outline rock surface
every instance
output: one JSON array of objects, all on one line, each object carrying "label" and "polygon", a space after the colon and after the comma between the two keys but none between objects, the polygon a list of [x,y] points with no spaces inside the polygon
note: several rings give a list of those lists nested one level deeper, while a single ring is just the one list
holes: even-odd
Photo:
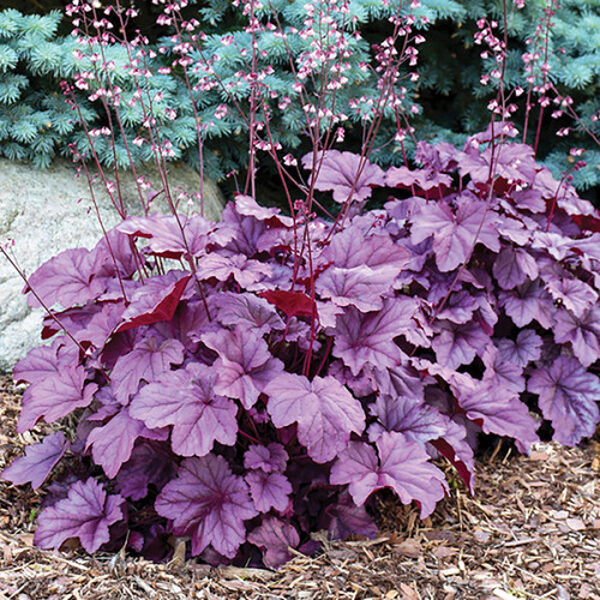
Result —
[{"label": "rock surface", "polygon": [[[14,239],[11,251],[23,270],[29,275],[41,264],[63,250],[76,247],[92,248],[101,236],[101,228],[92,206],[90,191],[86,177],[76,178],[75,165],[65,160],[57,160],[48,170],[38,170],[28,165],[0,159],[0,244]],[[41,343],[40,335],[43,311],[30,309],[21,293],[23,281],[4,257],[0,256],[0,371],[10,371],[15,362],[26,354],[28,350]],[[190,194],[199,191],[200,183],[199,175],[188,167],[169,165],[169,184],[175,198],[179,193],[178,187]],[[224,204],[224,199],[215,182],[204,180],[205,214],[208,218],[218,219]],[[100,182],[93,187],[104,225],[108,229],[118,222],[119,216]],[[141,211],[141,204],[134,179],[130,174],[120,174],[122,195],[130,213],[138,215]],[[157,170],[144,168],[138,173],[151,183],[151,189],[161,189]],[[153,203],[152,211],[165,209],[162,193]],[[182,206],[187,209],[185,199]]]}]

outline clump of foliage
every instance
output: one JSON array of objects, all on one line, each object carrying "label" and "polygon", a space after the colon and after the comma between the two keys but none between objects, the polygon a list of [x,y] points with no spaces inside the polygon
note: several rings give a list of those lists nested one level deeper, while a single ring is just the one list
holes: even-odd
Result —
[{"label": "clump of foliage", "polygon": [[[288,546],[307,550],[311,531],[326,528],[333,537],[377,532],[368,508],[372,492],[388,486],[406,503],[416,500],[424,518],[448,490],[443,473],[430,460],[440,454],[452,461],[467,485],[471,486],[476,433],[482,431],[512,438],[523,452],[530,447],[543,420],[551,422],[555,439],[570,446],[593,434],[599,415],[600,379],[587,368],[600,357],[598,319],[599,233],[592,206],[534,162],[531,147],[517,144],[490,145],[490,134],[472,137],[461,152],[448,145],[419,145],[422,169],[392,168],[386,172],[366,162],[358,178],[359,155],[327,151],[313,185],[332,192],[337,202],[363,204],[374,186],[392,188],[384,209],[363,211],[338,222],[292,220],[242,194],[226,207],[221,223],[179,214],[127,218],[92,249],[70,249],[50,260],[29,278],[30,305],[62,306],[45,320],[44,338],[66,330],[49,345],[34,350],[15,367],[15,380],[28,383],[17,430],[26,432],[41,419],[51,422],[75,412],[79,425],[72,443],[60,431],[32,446],[3,473],[13,483],[41,485],[57,462],[66,455],[72,468],[40,515],[34,541],[43,547],[57,547],[75,536],[89,552],[127,540],[130,549],[161,559],[167,551],[166,532],[191,537],[191,553],[212,561],[259,559],[273,567],[290,557]],[[311,250],[303,249],[302,238],[311,240]]]},{"label": "clump of foliage", "polygon": [[[513,439],[519,451],[527,451],[544,430],[561,443],[573,445],[592,435],[599,420],[600,380],[591,368],[599,358],[600,220],[592,205],[579,197],[566,176],[559,181],[535,159],[535,149],[514,139],[518,129],[509,121],[511,96],[502,86],[507,44],[484,21],[478,29],[501,72],[488,129],[467,139],[461,150],[448,143],[415,142],[417,164],[382,168],[370,159],[386,112],[401,107],[404,70],[420,40],[415,15],[399,6],[392,16],[393,31],[368,58],[371,71],[378,74],[372,107],[363,115],[360,153],[339,150],[348,117],[337,109],[337,90],[351,87],[343,68],[359,35],[345,18],[348,2],[307,2],[301,38],[311,47],[290,63],[310,151],[298,160],[276,139],[270,111],[273,89],[260,62],[256,43],[238,80],[250,107],[234,102],[239,118],[247,124],[249,160],[245,181],[217,224],[202,216],[202,197],[178,197],[167,183],[171,147],[142,84],[132,103],[126,103],[101,52],[112,22],[87,3],[70,8],[76,17],[94,23],[96,36],[80,36],[107,68],[91,75],[85,68],[74,79],[102,102],[114,125],[106,134],[85,128],[102,179],[123,219],[90,250],[79,248],[62,252],[25,279],[29,305],[47,309],[42,335],[53,343],[33,350],[15,368],[15,380],[27,383],[18,431],[71,417],[77,432],[64,428],[28,448],[2,475],[14,483],[41,486],[59,463],[67,467],[53,481],[34,538],[39,546],[55,548],[75,537],[88,552],[121,547],[160,561],[170,556],[169,535],[191,539],[190,552],[209,562],[278,566],[290,557],[289,547],[308,553],[316,548],[310,534],[323,528],[334,539],[352,534],[376,535],[374,493],[387,487],[405,504],[416,501],[424,518],[449,489],[438,461],[449,460],[472,492],[474,454],[481,432]],[[163,189],[148,191],[138,176],[143,216],[129,216],[94,147],[98,138],[114,147],[126,105],[142,112],[145,125],[136,138],[160,170]],[[288,211],[261,206],[257,201],[257,162],[272,160]],[[189,75],[194,47],[173,45],[195,118],[200,164],[206,138]],[[240,3],[248,22],[243,32],[255,40],[266,31],[282,31],[255,0]],[[142,69],[148,48],[139,37],[126,46],[135,82],[149,79]],[[182,0],[165,4],[165,18],[180,31],[195,31],[197,25],[181,17]],[[236,100],[235,89],[209,69],[203,85],[223,87],[226,98]],[[163,193],[171,214],[151,214],[151,198]],[[408,129],[399,125],[394,137],[402,148]],[[80,108],[72,88],[66,87],[73,109]],[[574,149],[575,171],[584,166]],[[7,248],[0,250],[15,265]]]}]

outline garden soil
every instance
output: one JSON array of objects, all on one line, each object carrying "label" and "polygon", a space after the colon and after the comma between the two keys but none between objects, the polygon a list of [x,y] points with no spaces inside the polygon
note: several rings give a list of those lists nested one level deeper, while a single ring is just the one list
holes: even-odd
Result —
[{"label": "garden soil", "polygon": [[[461,483],[452,484],[450,497],[440,503],[432,517],[420,522],[416,509],[388,500],[382,500],[380,534],[375,540],[324,541],[324,552],[312,558],[298,554],[278,572],[229,567],[214,568],[181,559],[181,546],[170,563],[157,565],[120,553],[88,556],[73,548],[61,552],[43,551],[33,547],[33,521],[41,498],[28,487],[16,488],[4,482],[0,482],[0,600],[119,600],[123,599],[178,600],[338,599],[433,600],[515,600],[519,599],[600,600],[600,443],[594,441],[582,448],[563,448],[553,443],[537,444],[529,456],[514,456],[511,447],[500,444],[478,464],[475,496],[471,497]],[[49,430],[43,425],[30,434],[18,435],[14,427],[20,404],[20,395],[7,378],[0,378],[0,467],[22,453],[23,447]]]}]

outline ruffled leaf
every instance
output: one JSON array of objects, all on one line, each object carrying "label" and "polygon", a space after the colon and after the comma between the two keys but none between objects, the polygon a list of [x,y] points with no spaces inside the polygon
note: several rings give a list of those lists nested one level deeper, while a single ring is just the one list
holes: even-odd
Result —
[{"label": "ruffled leaf", "polygon": [[541,355],[542,340],[532,329],[525,329],[520,332],[515,341],[508,339],[503,339],[498,342],[498,350],[501,356],[504,360],[513,362],[520,367],[525,367],[532,361],[539,359]]},{"label": "ruffled leaf", "polygon": [[133,418],[140,419],[148,427],[152,429],[172,425],[171,443],[173,450],[182,456],[204,456],[211,451],[216,441],[228,446],[235,444],[238,428],[236,417],[238,408],[233,401],[217,394],[215,384],[218,375],[213,368],[197,363],[190,363],[183,369],[163,373],[156,382],[144,386],[131,402],[130,412]]},{"label": "ruffled leaf", "polygon": [[172,215],[157,215],[129,217],[117,226],[117,230],[130,236],[148,238],[148,247],[154,254],[167,258],[179,258],[183,256],[198,256],[204,252],[209,239],[208,233],[216,226],[212,222],[198,215],[187,217],[181,214],[176,217]]},{"label": "ruffled leaf", "polygon": [[259,261],[250,259],[242,255],[234,255],[230,257],[226,257],[215,253],[211,253],[201,258],[199,262],[196,272],[199,278],[203,280],[209,279],[213,277],[219,281],[225,281],[231,276],[242,288],[247,288],[258,281],[264,276],[269,276],[273,273],[270,265],[263,264]]},{"label": "ruffled leaf", "polygon": [[97,384],[85,384],[86,372],[82,366],[66,366],[57,373],[49,376],[45,379],[31,385],[25,392],[23,398],[23,407],[17,425],[17,430],[20,434],[30,429],[36,424],[39,419],[44,418],[46,422],[50,423],[67,415],[77,408],[86,407],[92,402],[94,394],[98,388]]},{"label": "ruffled leaf", "polygon": [[455,215],[446,203],[431,202],[422,207],[411,219],[411,241],[416,245],[433,235],[433,248],[436,258],[436,263],[440,271],[444,272],[453,270],[465,262],[470,255],[471,251],[479,242],[496,252],[500,249],[498,233],[494,221],[494,214],[485,202],[478,201],[465,197],[457,201],[458,207]]},{"label": "ruffled leaf", "polygon": [[540,425],[530,415],[526,404],[520,401],[518,395],[509,389],[494,384],[494,382],[485,381],[474,389],[463,388],[457,396],[458,403],[466,413],[467,418],[480,425],[484,433],[493,433],[514,438],[518,448],[523,452],[528,452],[532,444],[539,441],[536,431]]},{"label": "ruffled leaf", "polygon": [[532,281],[537,278],[539,271],[536,263],[533,257],[523,249],[517,248],[507,247],[500,252],[494,262],[493,269],[493,274],[501,288],[506,290],[511,289],[525,282],[528,277]]},{"label": "ruffled leaf", "polygon": [[402,353],[399,347],[394,343],[394,338],[406,332],[408,318],[411,327],[416,328],[416,323],[410,321],[413,315],[408,315],[406,311],[407,306],[402,302],[391,299],[386,299],[380,311],[363,314],[353,307],[346,309],[343,315],[337,317],[336,326],[332,332],[335,337],[333,352],[334,356],[341,358],[345,365],[349,367],[354,375],[358,375],[361,369],[368,363],[381,368],[387,366],[392,367],[401,361]]},{"label": "ruffled leaf", "polygon": [[364,430],[365,422],[364,412],[360,404],[345,387],[332,377],[321,378],[317,376],[311,381],[300,375],[285,373],[278,376],[267,385],[264,391],[269,397],[267,409],[276,427],[285,427],[294,423],[298,424],[298,439],[307,449],[309,455],[318,463],[323,463],[333,459],[339,451],[345,448],[352,432],[359,434]]},{"label": "ruffled leaf", "polygon": [[274,305],[284,313],[289,318],[296,316],[313,317],[317,314],[315,303],[305,294],[301,292],[297,292],[282,290],[270,290],[259,293],[259,296],[265,299],[270,303]]},{"label": "ruffled leaf", "polygon": [[225,325],[241,327],[260,337],[265,333],[274,330],[283,330],[285,325],[270,303],[264,299],[248,293],[239,294],[229,293],[219,294],[218,319]]},{"label": "ruffled leaf", "polygon": [[596,305],[584,312],[579,318],[566,310],[561,310],[557,311],[555,325],[553,329],[555,341],[559,343],[570,343],[574,353],[584,367],[588,367],[600,358],[600,307]]},{"label": "ruffled leaf", "polygon": [[209,546],[224,556],[232,558],[246,539],[245,521],[252,518],[258,514],[251,499],[248,486],[241,477],[233,475],[225,459],[221,456],[209,454],[201,458],[190,458],[183,461],[176,477],[163,488],[156,501],[155,508],[160,515],[172,521],[175,536],[191,535],[192,555],[198,555]]},{"label": "ruffled leaf", "polygon": [[166,433],[149,431],[141,421],[133,418],[127,408],[123,408],[105,424],[95,428],[89,433],[86,443],[86,450],[91,446],[93,459],[98,465],[102,466],[107,477],[111,479],[115,477],[124,463],[129,460],[135,443],[139,436],[151,439],[166,439]]},{"label": "ruffled leaf", "polygon": [[257,546],[263,551],[263,560],[266,566],[273,568],[277,568],[285,563],[293,556],[289,548],[297,548],[300,542],[300,539],[297,531],[292,525],[273,516],[267,516],[263,520],[260,526],[251,531],[248,536],[248,541]]},{"label": "ruffled leaf", "polygon": [[[28,278],[28,282],[23,291],[26,293],[33,289],[47,307],[52,307],[56,302],[66,307],[84,304],[88,301],[96,298],[102,294],[106,288],[107,282],[105,278],[96,275],[99,270],[99,266],[96,254],[84,248],[77,248],[64,251],[52,258],[41,266]],[[35,295],[31,294],[28,298],[28,303],[32,308],[41,306]]]},{"label": "ruffled leaf", "polygon": [[418,443],[423,447],[426,442],[442,437],[448,429],[447,423],[448,419],[434,407],[426,405],[422,400],[401,396],[395,397],[388,395],[380,395],[370,409],[371,414],[377,418],[378,422],[373,424],[369,428],[369,436],[372,441],[376,440],[384,431],[393,431],[401,433],[408,439]]},{"label": "ruffled leaf", "polygon": [[90,477],[86,482],[78,481],[70,487],[66,498],[60,500],[50,507],[43,509],[38,518],[38,524],[34,537],[35,544],[43,548],[51,548],[58,550],[65,540],[78,537],[83,548],[90,553],[97,551],[102,545],[110,540],[109,527],[123,518],[122,504],[124,500],[118,495],[108,495],[101,484]]},{"label": "ruffled leaf", "polygon": [[284,512],[288,506],[289,502],[289,496],[292,492],[292,486],[288,479],[281,473],[276,472],[266,473],[261,470],[250,470],[244,478],[247,484],[248,483],[253,501],[256,508],[259,512],[266,513],[272,508],[277,511]]},{"label": "ruffled leaf", "polygon": [[1,474],[2,478],[16,485],[30,483],[34,489],[40,488],[54,467],[58,463],[70,446],[70,442],[66,440],[62,432],[56,432],[45,437],[41,443],[33,444],[26,447],[25,455],[14,460]]},{"label": "ruffled leaf", "polygon": [[247,469],[259,469],[266,473],[277,472],[283,472],[287,466],[288,456],[284,446],[276,442],[272,442],[266,446],[261,446],[253,444],[249,447],[244,456],[244,467]]},{"label": "ruffled leaf", "polygon": [[245,408],[251,408],[256,402],[265,385],[283,370],[283,365],[281,361],[272,357],[266,343],[263,339],[251,335],[245,330],[237,328],[233,331],[224,330],[203,334],[200,339],[209,347],[220,355],[212,366],[218,375],[215,386],[215,392],[220,395],[239,399]]},{"label": "ruffled leaf", "polygon": [[161,341],[155,336],[150,335],[134,346],[132,351],[119,357],[116,362],[111,373],[111,389],[119,402],[124,405],[128,404],[130,396],[134,395],[138,390],[139,386],[142,381],[150,382],[154,381],[164,372],[170,370],[171,365],[179,364],[183,361],[184,353],[184,347],[178,340],[172,339]]},{"label": "ruffled leaf", "polygon": [[600,379],[585,369],[576,359],[560,355],[549,367],[545,367],[534,370],[528,382],[528,391],[539,396],[538,402],[544,417],[550,420],[554,429],[554,439],[563,444],[573,446],[580,442],[582,438],[592,436],[600,419],[600,413],[597,403],[600,399]]},{"label": "ruffled leaf", "polygon": [[391,290],[394,278],[398,271],[393,267],[388,268],[382,267],[374,270],[366,266],[359,266],[350,269],[334,267],[328,269],[318,277],[315,287],[318,293],[324,298],[329,298],[335,305],[343,307],[352,305],[362,312],[368,312],[381,309],[383,305],[383,300],[382,296]]},{"label": "ruffled leaf", "polygon": [[384,432],[375,443],[380,459],[371,445],[360,442],[351,442],[346,450],[342,451],[331,469],[330,480],[332,484],[349,484],[348,489],[355,503],[360,506],[364,503],[369,495],[379,489],[390,487],[405,505],[416,499],[421,508],[421,519],[432,513],[437,502],[445,495],[447,488],[443,473],[429,462],[429,457],[424,449],[416,443],[408,440],[399,432]]},{"label": "ruffled leaf", "polygon": [[[311,174],[310,182],[314,182],[314,187],[320,191],[333,191],[333,197],[336,202],[341,203],[352,200],[365,200],[371,196],[371,186],[382,186],[385,181],[385,174],[381,168],[358,155],[350,152],[341,152],[337,150],[329,150],[316,156],[316,166],[317,172],[315,181],[315,173]],[[313,170],[313,154],[309,153],[302,158],[304,168]]]}]

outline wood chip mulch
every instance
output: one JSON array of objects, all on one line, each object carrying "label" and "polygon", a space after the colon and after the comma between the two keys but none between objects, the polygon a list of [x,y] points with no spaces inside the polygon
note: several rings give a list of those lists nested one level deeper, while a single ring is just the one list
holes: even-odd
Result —
[{"label": "wood chip mulch", "polygon": [[[129,599],[174,600],[201,599],[205,600],[312,599],[458,600],[575,599],[600,600],[600,443],[594,442],[583,448],[565,449],[553,443],[538,444],[529,457],[512,455],[504,446],[478,466],[476,497],[470,497],[462,485],[453,486],[451,496],[442,502],[432,517],[419,522],[415,508],[387,501],[382,507],[381,535],[375,540],[326,543],[324,552],[313,559],[299,554],[278,572],[228,567],[215,569],[189,561],[157,565],[127,556],[100,554],[89,556],[74,550],[61,552],[43,551],[32,546],[35,513],[40,499],[28,486],[18,489],[4,482],[0,483],[0,600],[112,600]],[[0,468],[21,452],[24,444],[36,439],[36,434],[17,435],[13,426],[19,410],[20,396],[7,379],[0,379]]]}]

